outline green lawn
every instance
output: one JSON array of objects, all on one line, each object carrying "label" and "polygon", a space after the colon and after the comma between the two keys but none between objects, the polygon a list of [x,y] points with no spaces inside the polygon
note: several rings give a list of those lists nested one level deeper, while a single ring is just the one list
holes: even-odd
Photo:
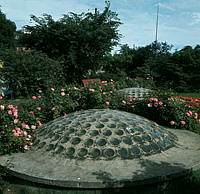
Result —
[{"label": "green lawn", "polygon": [[191,97],[200,98],[200,93],[177,93],[179,97],[180,96],[187,97]]}]

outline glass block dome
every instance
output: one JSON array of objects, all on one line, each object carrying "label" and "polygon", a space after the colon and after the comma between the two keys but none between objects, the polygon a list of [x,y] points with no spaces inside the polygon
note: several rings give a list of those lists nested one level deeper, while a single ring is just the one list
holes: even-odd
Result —
[{"label": "glass block dome", "polygon": [[112,159],[117,157],[123,159],[131,159],[140,157],[144,155],[152,155],[168,149],[174,146],[176,141],[176,136],[170,133],[162,127],[151,121],[140,116],[126,112],[107,109],[96,109],[92,110],[88,110],[80,112],[76,112],[57,119],[47,124],[36,132],[37,137],[33,147],[34,150],[43,150],[53,155],[60,155],[67,158],[74,159],[81,159],[90,158],[96,160],[103,160]]},{"label": "glass block dome", "polygon": [[121,90],[119,90],[119,94],[120,93],[128,97],[129,98],[142,98],[146,95],[149,94],[150,90],[151,91],[150,89],[142,88],[125,88]]}]

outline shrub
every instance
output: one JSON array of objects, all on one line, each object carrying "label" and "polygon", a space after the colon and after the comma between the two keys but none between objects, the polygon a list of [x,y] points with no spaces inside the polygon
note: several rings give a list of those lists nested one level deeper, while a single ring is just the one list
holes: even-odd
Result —
[{"label": "shrub", "polygon": [[128,99],[124,101],[124,105],[123,109],[127,111],[135,113],[145,117],[158,123],[162,125],[174,128],[184,129],[191,130],[198,132],[200,132],[199,130],[200,122],[199,118],[200,112],[200,106],[195,106],[190,103],[189,105],[188,102],[181,100],[177,98],[175,93],[170,92],[156,91],[158,92],[153,92],[149,95],[145,97],[142,99]]},{"label": "shrub", "polygon": [[1,78],[3,78],[9,90],[13,90],[15,97],[22,96],[29,96],[36,92],[36,91],[40,89],[45,90],[51,86],[55,86],[62,85],[64,80],[62,70],[62,66],[58,62],[53,60],[49,58],[44,54],[38,52],[32,51],[8,51],[7,55],[0,57],[4,62],[3,68],[0,68],[0,72]]}]

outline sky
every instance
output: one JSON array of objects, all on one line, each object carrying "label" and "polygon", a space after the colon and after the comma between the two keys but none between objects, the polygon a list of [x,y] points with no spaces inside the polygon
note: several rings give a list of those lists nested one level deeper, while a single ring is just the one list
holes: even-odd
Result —
[{"label": "sky", "polygon": [[[122,36],[120,40],[120,45],[127,44],[132,48],[134,47],[145,46],[151,43],[155,40],[155,32],[157,8],[159,4],[158,37],[158,42],[166,42],[173,45],[173,49],[180,49],[187,45],[194,46],[200,43],[200,0],[110,0],[111,5],[110,7],[111,11],[118,13],[119,20],[123,23],[118,27],[119,31]],[[55,20],[62,18],[63,14],[67,14],[70,12],[78,13],[87,12],[94,12],[95,7],[102,12],[105,6],[105,0],[0,0],[1,10],[6,16],[10,20],[15,22],[17,29],[21,29],[24,25],[33,25],[30,21],[30,15],[34,15],[38,17],[45,13],[52,15]],[[118,46],[115,50],[119,49]]]}]

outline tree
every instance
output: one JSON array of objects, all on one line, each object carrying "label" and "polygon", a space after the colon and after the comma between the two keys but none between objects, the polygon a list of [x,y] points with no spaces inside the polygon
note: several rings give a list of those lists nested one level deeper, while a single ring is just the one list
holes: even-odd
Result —
[{"label": "tree", "polygon": [[60,20],[56,21],[53,19],[51,15],[44,14],[43,17],[37,17],[33,15],[31,17],[36,24],[35,26],[25,26],[24,28],[26,33],[21,37],[21,42],[27,47],[41,51],[45,53],[50,57],[59,60],[63,64],[66,77],[66,82],[80,81],[88,71],[88,70],[92,70],[94,72],[99,69],[105,55],[111,51],[113,46],[117,45],[119,40],[120,36],[117,29],[120,23],[116,13],[109,10],[110,4],[106,1],[106,6],[103,12],[101,13],[95,8],[95,13],[91,13],[91,12],[79,14],[72,13],[63,16]]},{"label": "tree", "polygon": [[15,23],[6,18],[6,15],[3,13],[2,12],[0,8],[0,49],[10,48],[14,47],[15,37],[16,26]]},{"label": "tree", "polygon": [[49,58],[46,54],[41,53],[32,51],[8,51],[7,49],[6,55],[0,57],[4,63],[3,68],[0,68],[0,76],[6,85],[8,89],[13,90],[15,97],[20,96],[27,96],[33,94],[40,89],[44,91],[52,87],[64,85],[64,79],[62,66],[58,62],[54,60]]}]

